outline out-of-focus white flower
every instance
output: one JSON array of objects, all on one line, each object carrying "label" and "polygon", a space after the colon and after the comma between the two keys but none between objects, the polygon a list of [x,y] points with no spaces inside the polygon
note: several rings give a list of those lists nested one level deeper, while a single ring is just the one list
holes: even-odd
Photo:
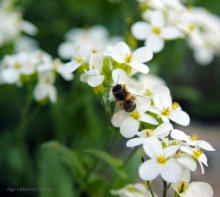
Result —
[{"label": "out-of-focus white flower", "polygon": [[104,76],[102,75],[101,74],[103,62],[103,60],[102,56],[98,55],[99,54],[95,54],[90,57],[89,66],[89,70],[87,71],[85,71],[85,73],[81,75],[80,80],[87,83],[92,87],[96,87],[100,85],[103,81],[104,80]]},{"label": "out-of-focus white flower", "polygon": [[[117,190],[113,190],[112,189],[111,194],[116,195],[120,197],[151,197],[151,193],[147,190],[147,188],[144,184],[140,183],[135,183],[137,184],[129,184],[122,188]],[[156,195],[154,196],[156,197]]]},{"label": "out-of-focus white flower", "polygon": [[171,157],[176,153],[179,148],[179,145],[173,146],[169,146],[163,149],[161,142],[156,138],[149,138],[149,139],[145,141],[144,145],[143,145],[145,153],[151,158],[142,164],[141,165],[139,169],[139,174],[140,178],[146,181],[150,181],[153,180],[159,175],[167,182],[171,183],[179,181],[181,177],[181,169],[182,167],[178,164],[176,160]]},{"label": "out-of-focus white flower", "polygon": [[161,117],[164,122],[169,122],[169,119],[181,125],[185,126],[189,125],[190,121],[189,115],[181,109],[181,108],[178,103],[174,102],[173,104],[169,89],[167,87],[163,87],[153,98],[154,104],[150,109],[149,107],[149,111],[151,111],[157,114]]},{"label": "out-of-focus white flower", "polygon": [[15,40],[20,36],[22,32],[24,32],[30,35],[33,35],[37,33],[37,30],[35,26],[29,22],[23,20],[22,17],[21,13],[16,10],[12,9],[13,7],[13,1],[11,0],[3,0],[0,4],[0,47],[9,42],[11,42]]},{"label": "out-of-focus white flower", "polygon": [[141,21],[137,22],[133,25],[131,30],[134,37],[139,40],[146,40],[144,44],[152,50],[152,51],[156,53],[161,51],[164,47],[164,40],[170,40],[175,39],[181,37],[181,34],[177,27],[171,26],[167,26],[165,20],[164,16],[165,17],[161,11],[146,11],[144,15],[145,15],[144,18],[149,22],[145,22]]},{"label": "out-of-focus white flower", "polygon": [[130,138],[132,137],[138,132],[139,128],[140,122],[151,123],[149,124],[157,125],[158,123],[155,118],[145,113],[149,107],[150,103],[149,104],[149,100],[144,100],[146,101],[141,103],[143,104],[137,105],[135,110],[129,113],[128,113],[123,110],[121,110],[115,113],[114,114],[111,120],[114,127],[120,127],[120,133],[126,138]]},{"label": "out-of-focus white flower", "polygon": [[104,26],[98,25],[97,25],[87,29],[80,28],[76,28],[69,31],[66,36],[66,41],[59,46],[58,51],[59,55],[63,58],[67,59],[71,59],[77,55],[77,51],[81,50],[86,51],[91,54],[92,53],[103,53],[107,46],[114,44],[116,41],[121,40],[119,37],[114,37],[110,38],[107,30]]},{"label": "out-of-focus white flower", "polygon": [[173,126],[169,123],[163,123],[160,125],[155,129],[146,129],[142,131],[136,133],[137,137],[138,136],[140,137],[133,138],[129,140],[126,144],[127,147],[134,147],[139,145],[144,144],[145,140],[149,138],[154,137],[158,138],[163,139],[169,135],[171,130],[173,129]]},{"label": "out-of-focus white flower", "polygon": [[198,140],[199,136],[195,135],[190,136],[186,135],[187,134],[182,131],[175,129],[173,129],[171,133],[171,137],[174,139],[184,141],[188,144],[187,145],[203,149],[209,151],[215,151],[215,150],[212,146],[212,145],[207,142],[203,140]]},{"label": "out-of-focus white flower", "polygon": [[181,176],[181,180],[178,182],[172,184],[171,187],[177,192],[180,197],[212,197],[213,195],[213,191],[211,187],[208,183],[202,182],[191,182],[190,184],[190,174],[186,169]]},{"label": "out-of-focus white flower", "polygon": [[149,69],[147,65],[146,65],[142,63],[150,61],[153,57],[153,54],[151,50],[146,47],[143,47],[136,49],[133,53],[130,49],[127,44],[123,42],[119,42],[113,47],[109,47],[106,53],[106,55],[108,55],[114,59],[117,62],[121,64],[125,64],[138,71],[145,74],[149,72]]},{"label": "out-of-focus white flower", "polygon": [[57,91],[55,85],[54,87],[55,77],[53,72],[39,72],[38,77],[39,80],[37,84],[34,89],[33,94],[34,97],[36,101],[42,101],[48,98],[51,102],[55,103],[57,100]]}]

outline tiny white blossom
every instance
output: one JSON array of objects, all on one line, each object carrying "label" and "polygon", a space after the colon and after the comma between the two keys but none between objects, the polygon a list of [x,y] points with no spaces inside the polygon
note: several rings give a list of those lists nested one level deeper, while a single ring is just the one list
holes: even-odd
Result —
[{"label": "tiny white blossom", "polygon": [[176,182],[180,180],[181,172],[181,167],[177,162],[176,160],[171,157],[176,153],[179,148],[179,146],[169,146],[163,149],[161,142],[156,138],[150,138],[145,142],[143,147],[145,152],[150,158],[150,159],[146,161],[142,164],[141,165],[139,169],[139,174],[140,178],[146,181],[150,181],[155,179],[157,176],[161,175],[162,178],[167,182],[171,183]]},{"label": "tiny white blossom", "polygon": [[142,63],[147,62],[149,61],[153,58],[153,54],[151,50],[150,51],[147,47],[143,47],[136,49],[133,53],[126,43],[122,42],[118,42],[114,47],[109,47],[107,50],[106,55],[108,55],[114,59],[117,62],[121,64],[125,64],[138,71],[145,74],[149,72],[149,69],[147,65],[146,65]]}]

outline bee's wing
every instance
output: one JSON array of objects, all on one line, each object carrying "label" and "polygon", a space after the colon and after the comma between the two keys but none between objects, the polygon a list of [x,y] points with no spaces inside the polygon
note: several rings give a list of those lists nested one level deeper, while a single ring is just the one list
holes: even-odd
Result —
[{"label": "bee's wing", "polygon": [[123,108],[122,102],[116,101],[114,112],[115,113],[124,109]]}]

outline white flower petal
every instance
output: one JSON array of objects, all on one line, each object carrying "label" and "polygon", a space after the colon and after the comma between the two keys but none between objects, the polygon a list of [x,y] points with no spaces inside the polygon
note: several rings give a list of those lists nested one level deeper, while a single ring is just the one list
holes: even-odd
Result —
[{"label": "white flower petal", "polygon": [[169,183],[173,183],[179,181],[181,177],[181,167],[173,160],[168,160],[165,164],[163,168],[162,167],[161,175],[163,179]]},{"label": "white flower petal", "polygon": [[151,50],[147,47],[143,47],[136,49],[133,53],[134,58],[140,62],[142,62],[142,63],[150,61],[153,57],[153,54]]},{"label": "white flower petal", "polygon": [[119,111],[113,114],[112,119],[111,117],[111,122],[114,127],[120,127],[121,123],[128,117],[128,113],[122,110]]},{"label": "white flower petal", "polygon": [[128,65],[140,72],[144,74],[147,74],[149,71],[149,67],[146,65],[135,60],[134,60],[130,63],[128,63]]},{"label": "white flower petal", "polygon": [[142,114],[139,120],[143,122],[148,123],[155,125],[159,124],[155,118],[150,115],[143,113],[145,114]]},{"label": "white flower petal", "polygon": [[212,145],[207,142],[203,140],[198,140],[196,144],[197,146],[205,150],[210,151],[215,151],[215,150],[212,146]]},{"label": "white flower petal", "polygon": [[164,28],[161,36],[165,39],[167,40],[171,40],[179,38],[183,35],[182,34],[176,27],[168,27]]},{"label": "white flower petal", "polygon": [[189,137],[182,131],[175,129],[174,128],[171,132],[171,138],[178,140],[189,142],[190,142]]},{"label": "white flower petal", "polygon": [[175,110],[171,111],[169,118],[176,123],[177,123],[183,126],[188,126],[190,122],[190,118],[188,114],[185,112],[181,110]]},{"label": "white flower petal", "polygon": [[103,63],[103,58],[98,54],[94,54],[90,57],[89,64],[89,68],[92,69],[96,69],[100,72],[101,72]]},{"label": "white flower petal", "polygon": [[181,197],[193,197],[191,196],[198,197],[196,196],[201,197],[213,197],[213,190],[211,186],[207,183],[203,182],[194,182],[190,183],[186,191],[182,194],[181,193]]},{"label": "white flower petal", "polygon": [[171,107],[172,105],[172,99],[170,94],[170,90],[167,87],[163,87],[154,97],[154,99],[153,97],[155,107],[159,108],[158,109],[162,111],[163,110],[165,109],[163,108]]},{"label": "white flower petal", "polygon": [[127,138],[131,138],[132,137],[138,132],[139,126],[139,121],[135,120],[131,117],[129,117],[125,119],[120,126],[120,133],[121,133],[123,137]]},{"label": "white flower petal", "polygon": [[145,42],[145,45],[155,53],[157,53],[161,51],[162,51],[162,48],[163,50],[165,44],[163,39],[160,37],[152,34],[152,35],[149,36]]},{"label": "white flower petal", "polygon": [[167,158],[175,154],[179,148],[181,146],[177,145],[175,146],[169,146],[164,149],[164,153],[166,158]]},{"label": "white flower petal", "polygon": [[72,62],[69,62],[65,64],[62,66],[61,65],[58,69],[58,72],[63,73],[70,73],[74,72],[78,67],[79,69],[79,66],[83,63],[77,63],[74,61],[70,61]]},{"label": "white flower petal", "polygon": [[186,168],[192,171],[195,171],[197,167],[197,165],[195,161],[194,161],[192,157],[184,156],[182,157],[181,157],[177,159],[180,164]]},{"label": "white flower petal", "polygon": [[154,158],[161,154],[162,152],[163,154],[163,148],[161,143],[157,138],[153,137],[149,138],[147,138],[144,143],[143,146],[143,148],[145,152],[150,158]]},{"label": "white flower petal", "polygon": [[163,123],[157,127],[154,131],[154,135],[161,138],[167,137],[172,129],[173,129],[173,127],[171,123]]},{"label": "white flower petal", "polygon": [[114,85],[119,84],[126,84],[128,81],[128,77],[125,71],[121,69],[117,68],[119,69],[114,69],[112,72],[112,78],[114,82]]},{"label": "white flower petal", "polygon": [[152,160],[147,160],[149,161],[146,161],[142,164],[140,165],[139,170],[139,174],[140,178],[146,181],[149,181],[155,179],[159,174],[159,169],[157,164],[156,161]]},{"label": "white flower petal", "polygon": [[147,37],[149,30],[149,25],[147,23],[140,21],[132,25],[131,32],[134,37],[139,40],[145,40]]},{"label": "white flower petal", "polygon": [[135,147],[141,145],[145,142],[146,138],[132,138],[134,139],[130,139],[126,144],[127,147]]},{"label": "white flower petal", "polygon": [[96,75],[92,76],[89,76],[87,80],[89,85],[92,87],[96,87],[102,83],[104,79],[104,76],[102,75]]}]

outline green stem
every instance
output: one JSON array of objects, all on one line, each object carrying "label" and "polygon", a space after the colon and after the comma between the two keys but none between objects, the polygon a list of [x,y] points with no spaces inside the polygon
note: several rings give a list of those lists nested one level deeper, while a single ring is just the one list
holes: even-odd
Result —
[{"label": "green stem", "polygon": [[153,190],[152,190],[150,181],[147,181],[147,186],[150,192],[152,197],[154,197],[154,195]]},{"label": "green stem", "polygon": [[167,185],[167,182],[163,180],[163,187],[164,185],[163,192],[163,197],[166,197],[167,193],[168,190],[171,185],[171,183]]}]

